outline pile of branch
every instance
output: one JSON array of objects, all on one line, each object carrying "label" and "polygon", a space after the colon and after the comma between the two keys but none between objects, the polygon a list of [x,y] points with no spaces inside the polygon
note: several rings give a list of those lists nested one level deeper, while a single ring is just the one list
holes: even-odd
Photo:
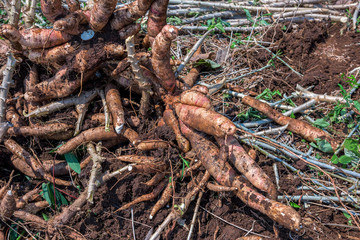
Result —
[{"label": "pile of branch", "polygon": [[[319,21],[328,20],[352,25],[353,29],[356,29],[359,8],[358,3],[353,3],[333,5],[329,4],[329,1],[323,0],[287,1],[266,0],[255,2],[257,3],[242,1],[229,3],[221,2],[197,1],[175,0],[169,0],[169,7],[168,16],[173,17],[182,17],[172,20],[177,24],[181,25],[183,30],[196,31],[205,31],[209,28],[203,25],[207,25],[207,21],[214,19],[221,19],[228,24],[221,30],[231,32],[260,32],[268,27],[278,23],[301,23],[305,21]],[[344,10],[350,8],[353,13],[352,18],[346,16]]]}]

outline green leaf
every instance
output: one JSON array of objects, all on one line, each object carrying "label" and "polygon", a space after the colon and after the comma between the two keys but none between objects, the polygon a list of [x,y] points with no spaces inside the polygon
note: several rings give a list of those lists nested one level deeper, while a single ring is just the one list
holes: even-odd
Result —
[{"label": "green leaf", "polygon": [[321,151],[327,153],[332,153],[334,152],[329,142],[324,139],[317,138],[315,139],[317,142],[317,148]]},{"label": "green leaf", "polygon": [[63,195],[61,192],[56,189],[55,190],[55,191],[57,203],[61,203],[58,205],[69,205],[68,201],[67,200]]},{"label": "green leaf", "polygon": [[271,25],[265,20],[263,19],[259,21],[259,25],[263,25],[266,26]]},{"label": "green leaf", "polygon": [[353,158],[350,157],[345,155],[343,155],[339,157],[339,162],[343,164],[348,164],[352,162]]},{"label": "green leaf", "polygon": [[42,213],[42,216],[45,221],[48,221],[49,217],[44,213]]},{"label": "green leaf", "polygon": [[343,212],[343,214],[347,219],[351,219],[351,215],[345,212]]},{"label": "green leaf", "polygon": [[11,223],[11,227],[8,234],[8,239],[11,240],[15,240],[20,236],[22,236],[18,234],[18,230],[19,226],[18,222],[23,222],[20,220],[16,220],[16,222],[12,224]]},{"label": "green leaf", "polygon": [[222,24],[220,23],[218,23],[214,26],[222,32],[225,33],[225,30]]},{"label": "green leaf", "polygon": [[201,59],[197,61],[194,65],[195,67],[200,66],[204,66],[214,69],[221,67],[221,65],[211,60],[207,59]]},{"label": "green leaf", "polygon": [[339,159],[337,155],[333,155],[331,159],[331,162],[334,164],[338,164],[339,163]]},{"label": "green leaf", "polygon": [[245,12],[245,13],[248,21],[253,22],[253,20],[249,10],[245,9],[242,10]]},{"label": "green leaf", "polygon": [[211,67],[211,68],[215,69],[221,67],[221,65],[211,60],[207,59],[206,58],[205,62],[209,63]]},{"label": "green leaf", "polygon": [[[52,183],[43,183],[42,186],[42,192],[40,193],[42,196],[49,204],[52,208],[55,206],[54,192],[54,188]],[[66,199],[59,191],[55,189],[56,204],[60,207],[62,205],[68,205],[68,201]]]},{"label": "green leaf", "polygon": [[321,128],[325,128],[329,126],[330,125],[327,121],[326,122],[324,118],[320,119],[317,119],[314,123],[315,126]]},{"label": "green leaf", "polygon": [[360,110],[360,102],[358,101],[353,101],[354,106],[359,112]]},{"label": "green leaf", "polygon": [[344,150],[344,155],[345,155],[352,158],[353,160],[352,162],[354,163],[355,161],[356,163],[360,161],[360,157],[353,152],[349,150],[346,148]]},{"label": "green leaf", "polygon": [[50,185],[53,185],[50,183],[43,183],[42,186],[42,192],[40,193],[44,199],[48,202],[51,207],[53,207],[55,203],[54,197],[52,189],[50,189]]},{"label": "green leaf", "polygon": [[344,148],[352,152],[357,156],[360,157],[360,146],[359,142],[353,139],[345,139],[344,144]]},{"label": "green leaf", "polygon": [[53,153],[60,148],[63,144],[62,142],[61,144],[60,144],[53,149],[49,151],[49,153]]},{"label": "green leaf", "polygon": [[81,172],[81,168],[78,160],[74,153],[71,152],[69,153],[64,154],[65,159],[71,169],[73,169],[76,173],[80,174]]},{"label": "green leaf", "polygon": [[293,202],[289,202],[290,206],[294,208],[300,209],[301,207],[297,204]]}]

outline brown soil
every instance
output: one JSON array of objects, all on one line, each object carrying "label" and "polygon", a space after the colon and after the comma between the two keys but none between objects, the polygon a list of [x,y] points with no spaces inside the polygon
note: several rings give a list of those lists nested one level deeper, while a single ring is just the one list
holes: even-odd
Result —
[{"label": "brown soil", "polygon": [[[360,49],[359,41],[360,37],[359,33],[350,32],[346,31],[341,24],[332,24],[325,22],[321,24],[313,22],[306,22],[296,29],[288,26],[285,30],[279,26],[268,31],[263,41],[275,42],[277,46],[273,51],[275,53],[280,50],[283,53],[279,56],[298,72],[304,75],[301,79],[300,77],[279,61],[275,61],[276,69],[271,79],[265,79],[267,85],[274,89],[280,88],[284,92],[288,94],[294,91],[297,84],[305,88],[313,86],[312,92],[322,94],[336,92],[340,90],[338,84],[343,85],[345,89],[350,86],[341,78],[341,74],[345,74],[357,67],[360,63],[360,57],[358,53]],[[271,58],[270,53],[262,49],[256,51],[261,55],[256,57],[256,60],[262,63],[266,63]]]},{"label": "brown soil", "polygon": [[[265,87],[275,90],[280,88],[282,92],[290,94],[298,83],[304,87],[314,85],[313,91],[317,93],[331,93],[339,90],[338,84],[348,87],[347,83],[341,80],[340,73],[346,73],[360,65],[360,35],[345,31],[341,36],[341,25],[317,24],[308,22],[295,29],[288,26],[287,30],[283,30],[279,27],[267,32],[264,41],[276,41],[278,48],[272,51],[280,50],[284,53],[280,56],[297,71],[305,75],[301,79],[284,65],[275,60],[276,69],[272,71],[272,75],[267,75],[257,91],[261,92]],[[133,239],[133,230],[137,239],[145,239],[150,230],[155,231],[158,225],[162,222],[169,212],[169,208],[165,207],[158,212],[153,220],[149,220],[149,214],[155,201],[141,203],[134,206],[133,210],[134,230],[132,226],[132,218],[130,209],[115,213],[112,213],[123,205],[144,194],[151,192],[153,189],[142,184],[152,177],[145,175],[124,175],[108,182],[96,191],[94,199],[94,206],[88,203],[77,214],[68,226],[78,231],[87,239]],[[341,212],[330,208],[314,205],[307,207],[302,203],[298,203],[302,208],[298,210],[303,218],[303,229],[298,233],[292,233],[278,225],[274,226],[272,221],[266,216],[248,207],[231,193],[216,193],[205,190],[200,206],[227,221],[240,227],[275,239],[275,231],[279,231],[279,239],[349,239],[358,236],[356,229],[344,227],[348,221]],[[200,207],[192,239],[216,239],[220,240],[233,239],[243,236],[248,232],[238,229],[214,217]],[[156,121],[144,120],[142,125],[137,129],[143,139],[161,139],[174,142],[174,137],[169,128],[165,127],[156,128]],[[162,236],[162,239],[186,239],[193,213],[195,203],[192,203],[189,210],[182,216],[185,226],[173,222]],[[280,184],[279,194],[304,194],[296,188],[302,181],[295,175],[279,164]],[[160,150],[141,154],[151,155],[172,163],[174,172],[182,169],[178,159],[179,152],[175,147],[168,150]],[[263,66],[271,58],[268,52],[260,49],[249,54],[253,60]],[[272,165],[273,161],[259,154],[258,162],[275,183]],[[181,181],[177,181],[176,186],[177,197],[183,196],[188,191],[187,184],[192,178],[188,177]],[[115,170],[126,164],[110,160],[103,164],[103,170]],[[82,172],[79,177],[80,181],[86,186],[91,167],[91,163]],[[120,151],[127,154],[139,154],[129,146],[123,146]],[[0,152],[2,160],[7,160],[9,153],[1,147]],[[10,168],[6,166],[1,168],[0,173],[8,176]],[[22,177],[16,177],[13,181],[22,184],[27,181]],[[71,188],[64,190],[73,195],[78,196],[75,190]],[[17,138],[20,143],[29,144],[25,139]],[[93,122],[87,122],[86,128],[93,127]],[[339,227],[326,225],[330,223],[343,225]],[[99,108],[100,104],[94,104],[93,108]],[[47,143],[41,142],[48,147],[54,147]]]}]

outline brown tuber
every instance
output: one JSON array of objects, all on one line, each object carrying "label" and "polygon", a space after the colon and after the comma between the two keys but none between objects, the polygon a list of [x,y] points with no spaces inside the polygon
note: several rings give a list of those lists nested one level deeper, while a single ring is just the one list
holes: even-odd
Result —
[{"label": "brown tuber", "polygon": [[97,0],[91,10],[90,17],[90,23],[89,21],[90,26],[94,31],[98,31],[102,30],[108,21],[110,17],[113,13],[117,3],[117,0]]},{"label": "brown tuber", "polygon": [[109,107],[110,112],[111,112],[114,128],[116,133],[120,134],[122,130],[125,123],[124,113],[124,109],[123,109],[119,91],[117,90],[116,86],[110,83],[108,83],[105,88],[106,100]]},{"label": "brown tuber", "polygon": [[149,41],[151,47],[153,44],[154,40],[159,33],[160,33],[162,29],[166,24],[167,11],[169,0],[155,0],[152,4],[150,8],[149,13],[147,25]]},{"label": "brown tuber", "polygon": [[207,96],[200,92],[193,90],[183,92],[180,96],[180,102],[184,104],[200,107],[207,109],[211,109],[211,102],[209,98]]},{"label": "brown tuber", "polygon": [[16,201],[11,190],[8,190],[4,197],[1,201],[0,208],[0,216],[1,218],[6,220],[11,217],[16,209]]},{"label": "brown tuber", "polygon": [[152,64],[153,68],[161,86],[165,88],[169,93],[173,93],[175,89],[176,85],[175,75],[171,68],[170,61],[170,52],[171,42],[177,37],[178,33],[178,29],[176,27],[169,25],[165,25],[162,30],[156,37],[154,43],[152,47]]},{"label": "brown tuber", "polygon": [[227,118],[216,112],[199,107],[187,105],[179,103],[175,103],[175,108],[177,115],[181,121],[182,121],[187,125],[195,129],[213,136],[222,137],[229,135],[234,135],[236,131],[235,125]]},{"label": "brown tuber", "polygon": [[120,30],[124,28],[126,26],[134,22],[138,19],[144,16],[153,1],[154,0],[137,0],[117,10],[113,13],[113,17],[111,21],[110,20],[111,28],[114,30]]},{"label": "brown tuber", "polygon": [[232,136],[228,136],[224,138],[226,139],[216,138],[219,145],[223,146],[224,144],[228,149],[228,157],[230,161],[236,169],[242,173],[256,188],[269,194],[270,199],[276,199],[276,188],[272,181],[267,175],[254,160],[249,156],[236,139]]},{"label": "brown tuber", "polygon": [[41,10],[45,17],[52,23],[53,23],[58,19],[65,16],[68,12],[67,11],[62,5],[62,1],[60,0],[41,0],[40,2]]},{"label": "brown tuber", "polygon": [[95,128],[89,129],[80,133],[80,134],[73,138],[68,141],[63,145],[56,151],[58,154],[62,155],[71,151],[75,149],[82,144],[83,144],[87,143],[91,141],[95,142],[105,140],[112,140],[118,138],[124,138],[122,137],[124,136],[116,134],[113,130],[106,132],[104,127],[99,127]]},{"label": "brown tuber", "polygon": [[32,49],[43,48],[48,48],[60,45],[67,42],[71,39],[71,35],[52,29],[38,29],[40,28],[24,29],[19,31],[13,26],[7,24],[3,24],[0,29],[0,35],[2,35],[6,38],[13,42],[18,42],[24,47]]},{"label": "brown tuber", "polygon": [[298,134],[308,141],[315,142],[317,138],[327,140],[325,141],[329,142],[334,151],[335,151],[338,146],[338,144],[335,139],[334,139],[326,132],[303,121],[291,118],[282,114],[274,109],[269,105],[249,96],[245,96],[242,100],[243,103],[248,105],[263,113],[271,119],[277,123],[283,126],[288,125],[287,129],[293,132]]},{"label": "brown tuber", "polygon": [[190,149],[190,143],[181,133],[178,121],[176,118],[175,114],[174,114],[172,109],[166,109],[163,114],[163,119],[167,126],[168,126],[172,129],[175,134],[176,138],[176,140],[181,151],[185,152],[185,153],[189,151]]},{"label": "brown tuber", "polygon": [[236,187],[238,189],[236,194],[245,204],[261,212],[280,224],[293,231],[298,231],[300,228],[301,216],[291,207],[267,198],[248,186],[241,179],[227,162],[223,161],[219,158],[219,150],[216,145],[197,132],[193,131],[180,121],[181,131],[190,141],[192,146],[195,150],[197,155],[206,169],[211,175],[220,185]]}]

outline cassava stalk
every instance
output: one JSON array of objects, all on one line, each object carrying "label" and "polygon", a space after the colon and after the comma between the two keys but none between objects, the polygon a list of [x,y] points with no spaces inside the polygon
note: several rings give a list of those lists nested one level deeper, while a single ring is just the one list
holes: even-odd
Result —
[{"label": "cassava stalk", "polygon": [[88,185],[87,194],[87,201],[90,201],[88,202],[93,203],[93,198],[95,191],[96,187],[95,182],[97,178],[101,175],[102,169],[101,164],[104,160],[105,159],[100,156],[101,153],[96,151],[94,146],[92,143],[88,143],[87,146],[87,150],[91,157],[93,163],[92,168],[90,173],[90,177]]},{"label": "cassava stalk", "polygon": [[10,85],[12,82],[12,77],[14,70],[16,62],[11,52],[9,52],[8,55],[6,67],[4,72],[3,73],[3,77],[2,84],[0,88],[0,141],[1,143],[3,137],[6,133],[11,124],[5,123],[4,122],[6,114],[6,101]]},{"label": "cassava stalk", "polygon": [[94,99],[97,95],[98,93],[96,89],[95,90],[85,91],[79,96],[75,96],[63,99],[40,107],[33,111],[28,113],[23,115],[26,117],[38,116],[36,117],[47,115],[65,108],[67,108],[73,105],[84,104],[89,102]]},{"label": "cassava stalk", "polygon": [[140,107],[140,114],[144,116],[148,115],[150,99],[150,94],[152,94],[151,85],[149,81],[144,77],[141,69],[139,65],[139,62],[135,55],[134,36],[131,36],[126,39],[126,46],[128,54],[128,58],[135,76],[135,81],[138,85],[141,91],[142,97],[141,96]]},{"label": "cassava stalk", "polygon": [[36,8],[36,0],[28,0],[27,3],[28,5],[26,10],[25,17],[24,21],[25,25],[26,28],[30,28],[33,24],[35,18]]},{"label": "cassava stalk", "polygon": [[177,69],[175,73],[175,78],[177,78],[182,70],[184,69],[185,65],[189,62],[191,58],[198,49],[201,46],[205,39],[213,30],[211,30],[213,29],[209,30],[205,33],[204,34],[196,43],[192,48],[188,54],[186,56]]},{"label": "cassava stalk", "polygon": [[109,132],[110,130],[110,115],[108,106],[105,95],[104,90],[99,90],[98,93],[101,98],[103,106],[105,117],[105,132]]},{"label": "cassava stalk", "polygon": [[4,122],[5,118],[6,102],[7,97],[10,85],[12,82],[12,77],[14,70],[16,62],[16,61],[11,52],[9,52],[8,55],[6,67],[4,72],[3,73],[3,77],[2,84],[0,90],[0,122]]}]

